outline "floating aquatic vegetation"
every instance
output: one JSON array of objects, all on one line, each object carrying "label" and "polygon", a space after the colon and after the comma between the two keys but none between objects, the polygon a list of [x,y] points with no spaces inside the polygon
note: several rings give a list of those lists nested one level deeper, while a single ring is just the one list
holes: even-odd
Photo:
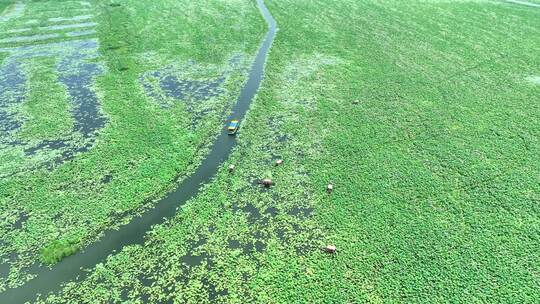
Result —
[{"label": "floating aquatic vegetation", "polygon": [[[329,66],[335,66],[343,63],[343,60],[335,57],[317,53],[312,55],[305,55],[294,59],[287,65],[283,74],[283,82],[289,89],[304,85],[308,82],[312,83],[316,83],[317,81],[315,76],[317,72],[326,68]],[[317,96],[315,92],[306,90],[299,94],[287,94],[282,97],[292,104],[294,104],[311,109],[315,109],[317,104]],[[293,90],[293,92],[298,92],[298,90]]]},{"label": "floating aquatic vegetation", "polygon": [[66,33],[66,36],[69,37],[76,37],[92,35],[97,33],[97,31],[95,30],[87,30],[83,31],[75,31]]},{"label": "floating aquatic vegetation", "polygon": [[[144,246],[130,246],[95,267],[85,281],[67,283],[62,292],[47,297],[48,303],[77,302],[209,303],[211,294],[222,291],[216,302],[278,303],[311,302],[514,302],[538,298],[536,272],[529,266],[536,261],[538,218],[535,201],[538,195],[537,146],[534,134],[537,129],[536,86],[523,85],[523,76],[508,79],[505,75],[522,75],[523,70],[535,70],[530,49],[508,37],[517,36],[532,46],[538,34],[536,15],[525,9],[514,10],[477,1],[328,1],[272,0],[283,30],[272,53],[266,81],[239,137],[240,145],[229,161],[237,166],[234,175],[224,171],[168,223],[157,226],[149,233]],[[476,65],[483,54],[503,51],[512,55],[497,69],[483,71],[485,81],[473,81],[459,74],[454,79],[419,85],[421,80]],[[162,172],[170,158],[178,159],[182,146],[157,161],[158,170],[145,163],[145,176],[135,179],[135,167],[115,173],[112,183],[123,180],[143,192],[143,182]],[[297,77],[286,68],[299,59],[309,67],[311,50],[347,60],[347,65],[323,65],[310,74]],[[167,148],[178,136],[168,136],[162,142],[153,139],[152,128],[167,124],[160,120],[147,125],[137,116],[127,116],[140,125],[121,124],[132,133],[144,128],[152,137],[128,138],[132,142]],[[139,2],[145,15],[156,1],[125,1],[121,5],[134,8],[119,24],[135,19]],[[277,181],[276,187],[264,191],[249,182],[263,174]],[[129,155],[130,160],[151,159],[139,145],[124,144],[123,149],[143,151]],[[182,256],[210,256],[190,268],[182,266]],[[321,253],[320,247],[335,243],[339,254],[330,257]],[[113,194],[130,198],[115,205],[119,210],[137,195],[116,190]],[[132,109],[123,100],[114,104],[126,117]],[[336,187],[331,197],[323,189],[331,178]],[[212,30],[200,14],[194,14],[201,28]],[[180,44],[160,44],[155,52],[164,52]],[[285,159],[283,166],[271,166],[273,155]],[[157,2],[159,16],[166,18],[164,1]],[[113,78],[120,85],[124,82],[137,83],[138,78]],[[198,39],[186,45],[200,47],[208,40]],[[276,133],[288,135],[285,145],[277,141]],[[101,211],[109,206],[93,202],[91,207]],[[66,175],[59,187],[73,179],[73,175]],[[134,104],[152,111],[145,101]],[[204,237],[205,245],[189,248]],[[173,105],[158,113],[172,113]],[[125,60],[120,52],[113,52],[115,57]],[[318,107],[304,107],[303,100]],[[99,193],[110,201],[116,197]],[[144,46],[129,41],[138,50]],[[162,30],[171,25],[167,18]],[[139,23],[130,24],[139,32]],[[358,98],[363,103],[351,105]]]},{"label": "floating aquatic vegetation", "polygon": [[[0,22],[4,22],[21,17],[24,13],[25,8],[25,4],[20,1],[18,1],[11,5],[13,6],[7,8],[5,13],[3,14],[4,15],[0,14]],[[2,13],[2,11],[0,11],[0,13]]]},{"label": "floating aquatic vegetation", "polygon": [[235,71],[237,72],[245,66],[241,64],[242,60],[242,56],[236,55],[229,60],[229,66],[224,67],[212,66],[201,66],[192,61],[189,61],[181,65],[171,65],[155,71],[151,71],[143,74],[140,79],[142,85],[146,93],[163,108],[167,108],[172,106],[177,102],[182,102],[186,105],[187,111],[193,115],[193,125],[212,109],[212,100],[217,97],[225,93],[224,84],[228,76]]},{"label": "floating aquatic vegetation", "polygon": [[79,16],[69,17],[59,17],[49,18],[48,21],[51,22],[55,22],[74,21],[79,21],[91,19],[95,16],[92,15],[77,15]]},{"label": "floating aquatic vegetation", "polygon": [[6,32],[8,33],[18,33],[30,31],[33,29],[30,28],[21,28],[17,29],[11,29]]},{"label": "floating aquatic vegetation", "polygon": [[[0,83],[2,90],[0,101],[0,115],[4,118],[2,122],[2,131],[0,138],[1,143],[10,147],[10,149],[3,150],[2,154],[7,153],[3,156],[16,153],[21,154],[12,148],[22,149],[26,157],[35,156],[36,161],[26,163],[35,166],[37,162],[49,162],[54,159],[55,163],[62,162],[77,153],[85,151],[92,145],[97,131],[105,125],[105,119],[99,108],[99,101],[92,87],[95,77],[103,73],[104,69],[100,64],[89,61],[97,58],[99,44],[97,39],[69,41],[36,46],[29,46],[7,49],[1,49],[10,53],[0,68],[3,76]],[[41,142],[26,142],[16,137],[17,130],[21,128],[25,120],[18,109],[24,101],[26,80],[21,64],[30,58],[45,57],[58,58],[57,71],[60,76],[58,80],[65,86],[72,105],[71,113],[75,122],[73,133],[63,139],[45,140]],[[14,172],[9,163],[3,163],[2,175],[10,175]],[[50,154],[48,158],[43,152],[57,149],[58,153]]]},{"label": "floating aquatic vegetation", "polygon": [[[207,151],[212,138],[221,130],[222,120],[233,103],[245,78],[252,58],[248,56],[235,62],[235,67],[222,83],[220,94],[201,103],[206,114],[196,129],[189,129],[191,119],[182,102],[170,98],[170,105],[165,111],[144,93],[139,78],[146,72],[173,65],[180,58],[197,58],[199,67],[203,69],[215,66],[215,73],[194,70],[190,77],[198,80],[219,78],[228,67],[227,54],[246,54],[255,51],[261,34],[257,26],[260,16],[249,1],[199,6],[187,1],[144,2],[128,0],[135,13],[105,4],[92,9],[92,17],[74,18],[79,12],[72,9],[72,2],[65,6],[70,8],[63,12],[65,2],[51,1],[36,1],[28,2],[31,9],[25,17],[35,19],[31,22],[33,31],[51,22],[74,23],[73,19],[91,20],[107,26],[110,30],[96,32],[106,52],[82,60],[89,64],[105,64],[111,69],[93,78],[91,88],[103,103],[110,122],[106,130],[99,133],[99,146],[86,153],[78,153],[88,143],[75,126],[77,120],[71,110],[67,115],[73,126],[71,135],[54,140],[30,141],[23,132],[32,120],[24,110],[25,101],[13,107],[14,119],[22,124],[10,137],[19,141],[0,148],[0,172],[19,172],[0,179],[0,210],[2,217],[14,208],[30,216],[19,229],[0,225],[0,257],[11,267],[7,280],[0,280],[0,289],[22,285],[39,267],[33,267],[44,247],[61,249],[66,246],[65,240],[74,240],[84,246],[98,239],[103,230],[116,228],[147,208],[196,168]],[[220,22],[246,25],[237,32],[224,32],[216,27],[204,31],[208,37],[215,37],[211,48],[192,34],[220,14],[224,7],[233,14]],[[47,67],[51,75],[44,82],[58,82],[64,89],[67,100],[71,101],[68,88],[60,79],[66,81],[70,74],[58,71],[64,50],[60,48],[53,52],[62,56],[41,55],[23,60],[34,60],[39,58],[54,59],[53,69]],[[191,7],[202,10],[189,26],[174,15],[163,15],[163,4],[173,11],[183,11],[182,7]],[[190,53],[171,44],[182,30],[197,47],[197,53]],[[64,152],[78,154],[75,158],[50,170],[36,164],[53,164],[55,159],[65,159]],[[35,70],[41,66],[33,63],[20,66],[27,81],[31,78],[26,69]],[[152,61],[145,61],[131,49],[146,53],[156,54]],[[2,62],[13,55],[9,50],[1,49]],[[48,250],[45,254],[55,256],[63,250]],[[155,26],[154,34],[137,36]],[[156,16],[150,24],[142,21],[148,16]],[[64,34],[54,41],[73,39]],[[12,252],[22,253],[11,259],[7,259]],[[135,30],[126,32],[126,23],[131,23],[130,28]],[[28,95],[32,88],[26,87],[24,93]],[[17,20],[16,27],[27,20]],[[69,107],[75,109],[76,105],[69,101]],[[0,303],[4,299],[0,291]]]},{"label": "floating aquatic vegetation", "polygon": [[[103,267],[109,275],[104,281],[101,269],[91,272],[90,277],[81,283],[66,286],[61,297],[77,297],[89,286],[123,286],[130,291],[130,299],[139,299],[151,302],[182,301],[188,297],[194,297],[199,301],[220,299],[231,294],[245,296],[245,287],[256,280],[258,271],[265,267],[268,255],[292,258],[317,254],[320,234],[312,217],[314,209],[311,203],[314,198],[307,183],[309,179],[305,173],[303,162],[305,158],[295,158],[285,149],[275,152],[287,155],[287,164],[277,167],[266,160],[267,142],[274,132],[291,132],[289,124],[294,123],[295,137],[302,140],[294,143],[297,149],[309,149],[308,138],[317,136],[304,128],[299,128],[296,120],[285,111],[279,117],[281,123],[277,125],[286,130],[269,129],[264,126],[275,119],[270,109],[259,104],[252,110],[258,113],[256,120],[249,122],[250,134],[229,161],[240,164],[233,177],[226,172],[226,163],[217,180],[210,185],[206,191],[186,205],[176,217],[157,227],[150,233],[145,246],[134,246],[111,257]],[[250,177],[261,173],[261,163],[281,182],[269,191],[259,191],[260,186],[249,183]],[[133,260],[144,260],[144,264],[134,267]],[[277,103],[281,106],[272,106],[271,109],[286,108],[287,104]]]},{"label": "floating aquatic vegetation", "polygon": [[23,36],[4,38],[0,39],[0,43],[8,43],[27,42],[34,42],[43,40],[47,40],[60,37],[60,34],[54,33],[50,34],[42,34],[27,36]]},{"label": "floating aquatic vegetation", "polygon": [[57,25],[53,25],[37,28],[40,30],[50,31],[55,30],[73,29],[75,28],[94,27],[98,25],[96,22],[84,22],[82,23],[67,24]]},{"label": "floating aquatic vegetation", "polygon": [[317,71],[325,68],[325,66],[330,66],[340,64],[344,61],[333,56],[325,55],[319,53],[315,53],[317,54],[301,56],[292,60],[291,62],[286,68],[283,74],[286,83],[290,83],[294,84],[299,81],[313,76]]}]

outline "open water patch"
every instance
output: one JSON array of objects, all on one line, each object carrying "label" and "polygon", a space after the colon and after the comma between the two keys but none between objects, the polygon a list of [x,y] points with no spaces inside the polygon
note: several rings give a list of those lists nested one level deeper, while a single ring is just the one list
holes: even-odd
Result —
[{"label": "open water patch", "polygon": [[[99,56],[98,52],[99,44],[97,39],[89,39],[60,42],[42,45],[0,49],[1,52],[8,52],[9,54],[0,67],[0,147],[10,148],[1,150],[18,156],[22,152],[25,157],[35,157],[35,161],[26,160],[34,165],[41,162],[46,162],[51,165],[60,163],[81,152],[87,151],[93,144],[98,131],[103,128],[106,122],[105,116],[101,113],[99,100],[93,88],[95,78],[105,72],[105,68],[94,60]],[[58,80],[66,88],[71,104],[71,114],[74,120],[74,127],[72,132],[68,137],[38,142],[27,142],[17,137],[17,133],[22,127],[26,120],[21,110],[27,94],[26,89],[28,78],[23,67],[24,62],[37,57],[52,57],[57,59],[56,71],[59,75]],[[0,176],[13,174],[17,168],[4,168]],[[49,156],[47,151],[57,151]]]},{"label": "open water patch", "polygon": [[189,60],[179,65],[169,65],[154,71],[149,71],[141,75],[140,79],[141,85],[148,96],[163,109],[169,108],[180,102],[186,106],[186,110],[192,115],[192,126],[195,127],[200,119],[210,112],[216,109],[216,102],[223,94],[227,93],[225,85],[229,76],[235,72],[241,72],[245,67],[242,62],[244,59],[244,55],[233,55],[226,65],[205,65],[199,64],[192,60]]}]

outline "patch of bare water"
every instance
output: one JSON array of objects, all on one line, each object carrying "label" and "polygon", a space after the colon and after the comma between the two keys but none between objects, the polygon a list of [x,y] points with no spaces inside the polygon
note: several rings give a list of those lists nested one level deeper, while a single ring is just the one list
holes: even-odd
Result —
[{"label": "patch of bare water", "polygon": [[191,69],[194,65],[193,61],[188,63],[179,68],[170,66],[159,70],[146,73],[142,75],[141,80],[143,86],[148,96],[153,97],[162,107],[166,108],[170,105],[164,102],[160,96],[165,96],[177,100],[181,100],[185,102],[191,112],[193,104],[191,103],[204,101],[219,95],[224,91],[220,88],[226,79],[223,75],[218,77],[207,79],[182,78],[177,71],[184,69]]},{"label": "patch of bare water", "polygon": [[[226,92],[223,86],[226,81],[228,76],[233,72],[249,72],[248,66],[245,63],[245,56],[242,54],[233,54],[225,66],[207,65],[201,65],[189,60],[180,65],[174,64],[166,66],[157,70],[147,72],[140,76],[141,85],[144,89],[150,98],[164,108],[170,108],[175,102],[180,101],[187,105],[188,111],[194,115],[194,120],[197,120],[214,108],[210,103],[206,102]],[[151,60],[153,54],[145,54],[144,57]],[[112,50],[118,47],[111,47]]]},{"label": "patch of bare water", "polygon": [[[36,295],[60,291],[61,283],[74,279],[79,279],[88,275],[83,269],[93,267],[104,260],[109,254],[119,250],[128,245],[144,243],[146,234],[152,227],[175,215],[180,207],[197,194],[202,185],[210,182],[217,172],[221,164],[226,160],[236,143],[236,138],[231,136],[223,129],[212,145],[210,151],[194,173],[185,179],[178,188],[168,194],[142,216],[134,218],[129,224],[122,226],[118,229],[105,231],[100,241],[88,246],[82,251],[63,260],[52,268],[40,267],[29,271],[37,276],[21,287],[6,290],[0,294],[0,302],[7,302],[3,300],[8,298],[10,302],[23,303],[35,299]],[[259,8],[264,18],[269,25],[269,29],[259,49],[250,70],[248,78],[231,110],[235,118],[243,119],[258,90],[264,74],[264,68],[267,56],[277,31],[277,24],[264,4],[263,0],[257,0]],[[255,247],[261,249],[257,243]],[[209,261],[206,265],[208,265],[213,261]]]},{"label": "patch of bare water", "polygon": [[180,102],[184,103],[188,112],[192,114],[192,127],[196,127],[199,121],[213,109],[212,102],[213,100],[226,92],[224,85],[229,75],[234,71],[240,71],[245,68],[242,63],[243,56],[239,55],[234,55],[229,61],[227,66],[223,67],[213,66],[204,66],[197,64],[193,61],[188,61],[180,66],[172,65],[164,67],[158,70],[146,72],[140,78],[141,84],[147,95],[155,102],[165,109],[169,108],[176,102]]},{"label": "patch of bare water", "polygon": [[295,207],[289,211],[288,214],[292,216],[301,217],[307,217],[311,216],[311,215],[314,210],[312,207],[305,208],[301,207]]},{"label": "patch of bare water", "polygon": [[224,81],[223,77],[207,81],[179,79],[174,76],[166,76],[160,80],[160,86],[167,96],[182,100],[191,97],[195,98],[197,100],[204,100],[216,96],[220,94],[219,88]]}]

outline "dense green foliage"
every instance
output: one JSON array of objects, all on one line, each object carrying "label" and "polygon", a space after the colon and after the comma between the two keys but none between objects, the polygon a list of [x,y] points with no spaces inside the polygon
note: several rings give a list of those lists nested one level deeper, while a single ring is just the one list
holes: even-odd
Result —
[{"label": "dense green foliage", "polygon": [[0,2],[0,15],[4,10],[4,8],[5,10],[7,6],[8,7],[11,3],[11,1],[5,0],[1,1]]},{"label": "dense green foliage", "polygon": [[57,76],[54,69],[55,62],[49,58],[39,58],[34,60],[30,60],[27,65],[29,78],[29,83],[27,95],[27,99],[24,105],[25,114],[29,117],[28,123],[24,125],[20,136],[25,139],[44,140],[58,138],[62,134],[69,133],[73,128],[73,120],[69,113],[70,107],[65,88],[58,83]]},{"label": "dense green foliage", "polygon": [[[481,1],[337,1],[270,0],[266,1],[280,28],[269,59],[262,88],[241,129],[239,145],[216,178],[173,219],[150,232],[144,246],[130,246],[93,269],[88,279],[78,283],[68,283],[61,294],[49,296],[44,302],[94,301],[117,303],[125,301],[161,303],[171,299],[179,303],[203,303],[212,301],[244,303],[462,302],[535,303],[540,296],[539,264],[540,114],[538,99],[540,87],[534,80],[540,73],[540,11],[520,6]],[[266,191],[254,182],[260,178],[272,178],[277,184]],[[322,253],[319,247],[335,243],[339,252],[333,257]],[[324,190],[330,180],[336,187],[329,195]],[[225,168],[234,163],[237,169],[232,175]],[[277,157],[286,160],[280,167],[273,164]]]},{"label": "dense green foliage", "polygon": [[[0,48],[24,47],[39,48],[42,44],[55,51],[55,56],[35,57],[24,61],[27,78],[27,95],[18,112],[25,120],[20,132],[14,134],[8,141],[23,139],[56,139],[72,127],[71,98],[65,99],[65,85],[58,83],[54,67],[63,58],[74,55],[52,43],[95,39],[99,40],[99,57],[87,59],[82,63],[97,62],[107,70],[98,76],[91,88],[99,96],[100,111],[106,119],[105,128],[99,130],[92,147],[50,170],[47,164],[64,151],[44,149],[32,157],[25,154],[25,146],[0,145],[0,261],[10,265],[9,277],[0,277],[0,289],[21,284],[27,278],[23,270],[39,259],[50,261],[47,248],[54,248],[65,240],[78,240],[78,247],[96,240],[103,231],[122,224],[161,197],[196,167],[213,138],[221,131],[223,115],[235,100],[264,30],[264,25],[254,3],[247,1],[213,1],[211,5],[201,5],[187,1],[142,1],[136,0],[113,5],[111,1],[23,1],[22,15],[0,23],[0,39],[29,36],[46,33],[65,33],[71,31],[58,26],[86,23],[97,23],[91,29],[97,31],[80,37],[61,36],[40,41],[0,42]],[[203,80],[223,76],[222,94],[197,105],[204,114],[196,126],[192,125],[193,115],[182,101],[172,100],[168,108],[164,108],[144,91],[140,78],[143,73],[159,70],[167,67],[180,70],[187,79]],[[68,139],[75,148],[84,144],[79,133],[73,132]],[[230,58],[237,58],[236,67],[231,69]],[[12,54],[0,51],[0,58],[8,58]],[[75,71],[84,68],[82,64],[69,67]],[[187,71],[183,67],[189,62],[193,67]]]},{"label": "dense green foliage", "polygon": [[40,254],[40,259],[43,263],[48,264],[53,264],[59,261],[64,257],[68,256],[76,252],[80,249],[80,244],[79,240],[56,240],[47,245],[47,247],[43,248]]},{"label": "dense green foliage", "polygon": [[[239,144],[213,181],[174,218],[150,231],[144,245],[129,246],[92,269],[87,280],[67,283],[59,294],[44,296],[39,302],[161,303],[171,300],[180,303],[230,302],[235,303],[341,303],[382,302],[535,303],[540,296],[540,238],[540,81],[540,10],[520,5],[487,1],[444,1],[266,0],[280,28],[267,64],[263,85],[239,132]],[[196,78],[211,78],[226,70],[227,61],[236,53],[243,53],[243,66],[247,66],[265,28],[252,1],[125,0],[119,1],[91,1],[99,28],[101,59],[109,71],[96,84],[108,122],[94,148],[52,171],[38,169],[0,181],[1,256],[17,255],[8,284],[17,285],[23,279],[16,269],[41,257],[42,262],[53,262],[95,238],[102,230],[128,220],[130,214],[174,186],[174,179],[192,171],[213,136],[246,75],[239,73],[229,76],[227,96],[215,102],[215,108],[196,130],[185,131],[193,117],[180,102],[164,111],[142,92],[138,79],[145,72],[193,60],[201,67]],[[38,1],[29,6],[31,16],[49,17],[58,1]],[[319,249],[329,243],[337,246],[338,253],[331,257]],[[265,190],[255,181],[270,177],[276,185]],[[331,195],[324,190],[329,181],[336,187]],[[232,175],[226,169],[230,163],[237,167]],[[285,160],[282,166],[274,165],[277,158]],[[100,182],[110,175],[109,183]]]}]

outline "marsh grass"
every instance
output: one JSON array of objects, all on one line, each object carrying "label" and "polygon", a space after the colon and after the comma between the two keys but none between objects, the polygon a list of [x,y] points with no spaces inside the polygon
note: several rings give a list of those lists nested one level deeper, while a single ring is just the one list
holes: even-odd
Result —
[{"label": "marsh grass", "polygon": [[71,239],[69,240],[55,240],[45,246],[40,252],[39,260],[43,263],[49,265],[55,264],[63,258],[73,254],[80,250],[81,246],[80,240]]}]

